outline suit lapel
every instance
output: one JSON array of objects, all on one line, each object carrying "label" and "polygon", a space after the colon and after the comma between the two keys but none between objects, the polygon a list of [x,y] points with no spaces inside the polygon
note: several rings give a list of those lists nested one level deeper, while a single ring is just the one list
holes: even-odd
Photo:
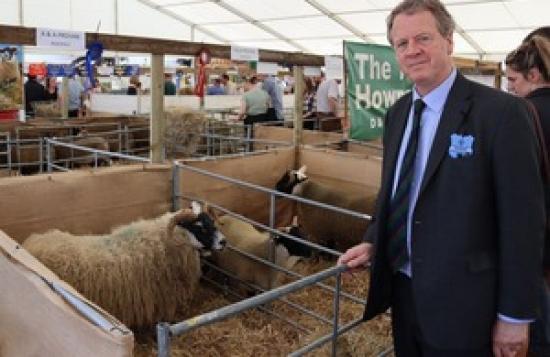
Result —
[{"label": "suit lapel", "polygon": [[459,73],[458,73],[445,104],[428,159],[421,186],[419,193],[419,198],[439,166],[440,163],[447,153],[450,143],[450,136],[459,128],[461,124],[466,118],[471,106],[469,82]]}]

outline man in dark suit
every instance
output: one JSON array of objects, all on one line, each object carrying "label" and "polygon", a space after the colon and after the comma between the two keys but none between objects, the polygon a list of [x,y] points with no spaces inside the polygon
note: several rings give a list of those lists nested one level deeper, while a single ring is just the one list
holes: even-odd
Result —
[{"label": "man in dark suit", "polygon": [[542,240],[545,222],[543,195],[534,136],[526,107],[517,99],[505,93],[469,81],[454,69],[452,59],[454,21],[439,0],[404,0],[388,16],[388,38],[395,50],[400,68],[414,84],[412,92],[401,98],[386,114],[382,182],[374,218],[365,236],[365,242],[347,251],[339,260],[339,264],[346,264],[351,270],[364,268],[372,259],[372,270],[365,318],[370,319],[391,307],[396,356],[514,356],[524,349],[528,339],[528,325],[536,316],[537,287],[541,272]]}]

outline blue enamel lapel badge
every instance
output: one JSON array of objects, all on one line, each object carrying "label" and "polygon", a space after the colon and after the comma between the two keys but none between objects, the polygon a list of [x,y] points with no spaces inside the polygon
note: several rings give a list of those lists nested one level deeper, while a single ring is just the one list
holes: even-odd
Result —
[{"label": "blue enamel lapel badge", "polygon": [[451,138],[451,143],[449,149],[449,156],[454,159],[462,157],[465,157],[473,155],[473,144],[475,138],[471,135],[466,135],[452,134],[450,138]]}]

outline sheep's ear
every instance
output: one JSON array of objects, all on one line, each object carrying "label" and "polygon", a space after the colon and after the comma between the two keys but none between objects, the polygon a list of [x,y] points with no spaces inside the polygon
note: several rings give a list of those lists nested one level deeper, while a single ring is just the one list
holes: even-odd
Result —
[{"label": "sheep's ear", "polygon": [[196,201],[192,201],[191,204],[191,208],[194,214],[198,216],[202,211],[202,207],[200,203]]},{"label": "sheep's ear", "polygon": [[216,222],[217,222],[219,217],[218,216],[217,212],[214,208],[210,206],[205,204],[205,208],[204,211]]},{"label": "sheep's ear", "polygon": [[307,179],[306,170],[307,170],[307,166],[305,165],[303,165],[300,169],[296,171],[297,178],[301,181]]},{"label": "sheep's ear", "polygon": [[186,210],[181,210],[175,213],[173,217],[170,220],[167,228],[170,235],[171,235],[177,225],[182,227],[189,222],[193,221],[196,217],[195,215],[191,213],[188,209],[184,209]]}]

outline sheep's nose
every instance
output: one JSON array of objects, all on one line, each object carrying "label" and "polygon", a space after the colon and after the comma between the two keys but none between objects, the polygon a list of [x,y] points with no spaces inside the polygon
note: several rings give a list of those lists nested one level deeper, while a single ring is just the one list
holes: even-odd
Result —
[{"label": "sheep's nose", "polygon": [[226,240],[222,240],[219,242],[222,247],[225,247],[227,243],[227,241]]}]

